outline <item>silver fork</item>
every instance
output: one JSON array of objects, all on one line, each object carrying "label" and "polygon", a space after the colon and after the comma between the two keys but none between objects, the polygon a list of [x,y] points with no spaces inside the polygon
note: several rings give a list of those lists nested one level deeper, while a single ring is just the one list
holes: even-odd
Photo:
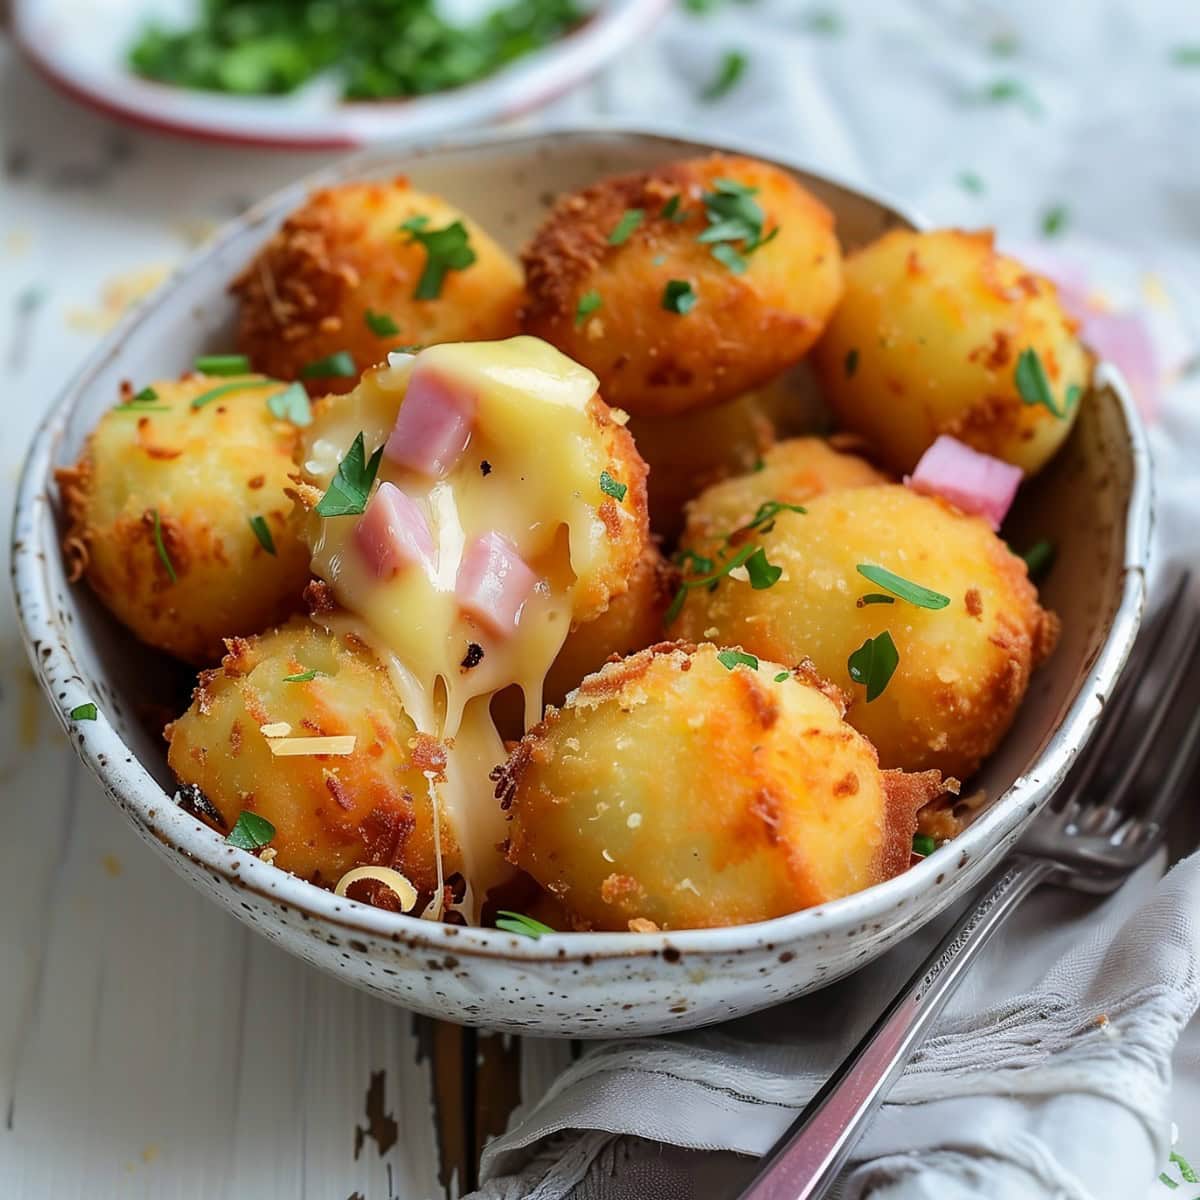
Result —
[{"label": "silver fork", "polygon": [[987,941],[1033,889],[1046,882],[1094,893],[1112,893],[1157,847],[1164,837],[1166,816],[1188,779],[1200,752],[1200,689],[1191,687],[1187,703],[1180,703],[1181,689],[1200,667],[1200,609],[1187,600],[1189,576],[1181,573],[1166,601],[1140,636],[1096,732],[1054,797],[976,903],[930,954],[876,1022],[764,1158],[758,1172],[738,1200],[816,1200],[830,1188],[875,1111]]}]

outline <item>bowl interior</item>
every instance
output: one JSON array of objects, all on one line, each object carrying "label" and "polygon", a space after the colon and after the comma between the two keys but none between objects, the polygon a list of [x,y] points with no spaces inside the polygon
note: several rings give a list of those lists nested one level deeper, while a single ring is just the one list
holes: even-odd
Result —
[{"label": "bowl interior", "polygon": [[[1141,440],[1120,387],[1105,371],[1087,398],[1066,448],[1044,473],[1025,486],[1003,533],[1019,552],[1043,537],[1055,542],[1059,556],[1043,588],[1043,600],[1063,618],[1063,636],[1052,658],[1037,673],[1015,726],[976,781],[1000,805],[1016,781],[1061,773],[1078,745],[1065,746],[1051,764],[1041,759],[1104,650],[1122,603],[1127,570],[1145,559],[1144,536],[1127,537],[1127,517],[1140,481]],[[515,251],[524,243],[558,192],[584,185],[607,173],[647,167],[670,157],[706,153],[712,146],[646,134],[601,131],[559,133],[413,151],[371,152],[321,177],[325,180],[404,173],[420,188],[437,192],[471,212],[498,240]],[[311,179],[267,200],[228,229],[118,330],[80,375],[50,419],[52,467],[73,463],[100,414],[115,402],[123,379],[140,388],[155,378],[175,376],[201,352],[231,347],[234,306],[226,285],[312,185]],[[85,587],[68,585],[58,545],[62,530],[56,490],[49,474],[34,483],[52,499],[37,510],[31,530],[52,621],[69,650],[82,687],[103,708],[106,719],[166,795],[126,797],[136,817],[174,793],[160,728],[186,706],[192,673],[143,648],[111,619]],[[798,178],[834,210],[842,243],[850,250],[895,225],[912,224],[895,209],[823,178],[796,171]],[[230,868],[214,834],[212,858],[188,848],[217,871]]]}]

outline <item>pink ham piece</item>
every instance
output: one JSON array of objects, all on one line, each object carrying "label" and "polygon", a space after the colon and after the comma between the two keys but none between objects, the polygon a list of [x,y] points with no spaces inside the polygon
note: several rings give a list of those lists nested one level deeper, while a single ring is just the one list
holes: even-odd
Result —
[{"label": "pink ham piece", "polygon": [[905,484],[918,492],[943,497],[965,512],[982,516],[988,520],[994,530],[998,530],[1014,499],[1023,475],[1021,468],[975,450],[952,437],[941,434],[923,454],[912,475],[905,478]]},{"label": "pink ham piece", "polygon": [[419,356],[411,370],[405,395],[384,451],[385,458],[428,477],[439,478],[447,474],[464,452],[470,439],[477,408],[477,397],[461,383],[421,362]]},{"label": "pink ham piece", "polygon": [[502,636],[511,635],[516,629],[522,607],[533,588],[537,577],[520,556],[516,548],[506,537],[495,531],[490,531],[474,540],[467,548],[459,569],[456,584],[456,595],[462,610],[493,633]]},{"label": "pink ham piece", "polygon": [[427,568],[434,558],[434,545],[428,524],[419,506],[395,485],[384,481],[368,504],[354,531],[355,543],[364,560],[379,580],[388,579],[407,566],[419,564]]}]

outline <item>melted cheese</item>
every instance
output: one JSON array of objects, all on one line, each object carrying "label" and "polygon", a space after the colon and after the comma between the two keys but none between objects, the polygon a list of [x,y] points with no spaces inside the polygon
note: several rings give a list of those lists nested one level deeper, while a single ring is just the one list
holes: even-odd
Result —
[{"label": "melted cheese", "polygon": [[[448,761],[444,779],[433,783],[435,836],[439,836],[439,816],[448,821],[461,851],[470,894],[461,907],[474,917],[485,893],[511,873],[498,850],[506,826],[487,776],[506,754],[489,712],[490,697],[514,683],[524,691],[527,726],[541,717],[543,680],[570,629],[576,579],[595,568],[607,549],[596,484],[608,460],[588,407],[598,388],[595,376],[538,339],[519,337],[504,342],[434,346],[422,353],[422,360],[476,392],[479,406],[467,450],[445,478],[435,481],[383,459],[377,479],[393,483],[421,507],[428,521],[437,553],[431,571],[412,566],[381,582],[360,556],[352,538],[358,517],[320,518],[310,513],[308,530],[314,574],[328,582],[345,613],[326,618],[331,627],[357,634],[377,651],[417,729],[445,740]],[[368,455],[387,440],[403,398],[412,361],[398,358],[395,364],[369,371],[351,394],[330,403],[308,432],[304,468],[312,483],[324,492],[353,439],[362,431]],[[508,537],[539,578],[511,636],[495,636],[460,612],[454,589],[464,550],[474,539],[494,529]],[[472,645],[483,651],[476,666],[465,666]],[[441,917],[440,895],[424,915]]]}]

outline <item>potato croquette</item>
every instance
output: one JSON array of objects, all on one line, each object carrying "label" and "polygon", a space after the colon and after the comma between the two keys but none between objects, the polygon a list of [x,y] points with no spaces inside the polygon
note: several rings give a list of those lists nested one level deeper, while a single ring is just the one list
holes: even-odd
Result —
[{"label": "potato croquette", "polygon": [[951,435],[982,452],[1006,460],[1032,474],[1046,464],[1068,435],[1090,376],[1090,360],[1060,302],[1054,284],[995,250],[991,232],[942,231],[922,233],[896,230],[848,257],[845,264],[846,291],[812,357],[827,399],[843,426],[866,437],[884,461],[898,472],[909,472],[939,434]]},{"label": "potato croquette", "polygon": [[284,387],[256,377],[214,377],[191,375],[177,381],[159,381],[105,413],[88,440],[79,463],[56,473],[69,525],[64,542],[72,578],[84,577],[113,614],[144,642],[196,665],[212,664],[221,658],[222,638],[257,633],[296,610],[309,575],[309,556],[291,516],[293,505],[287,494],[299,430],[270,411],[267,401]]},{"label": "potato croquette", "polygon": [[562,710],[555,710],[519,744],[499,778],[497,794],[510,812],[509,857],[559,900],[577,928],[616,930],[653,927],[674,929],[732,925],[768,919],[861,890],[907,868],[918,808],[943,790],[936,771],[914,777],[880,770],[871,744],[843,722],[839,695],[805,668],[795,671],[709,645],[666,644],[651,648],[588,677]]},{"label": "potato croquette", "polygon": [[817,339],[841,293],[841,258],[830,212],[784,171],[749,158],[715,155],[607,180],[560,200],[523,255],[528,295],[523,328],[551,342],[598,374],[604,399],[636,416],[677,413],[731,399],[764,383],[800,359]]},{"label": "potato croquette", "polygon": [[[316,191],[294,212],[231,286],[240,301],[238,344],[257,370],[288,381],[303,377],[313,395],[349,391],[363,370],[384,360],[388,352],[403,346],[509,337],[517,331],[522,282],[520,268],[473,220],[438,197],[414,190],[403,177],[388,182],[344,184]],[[303,376],[304,368],[341,352],[349,353],[357,370],[355,376]],[[452,233],[428,249],[419,238],[453,229],[459,222],[465,231],[465,249],[455,249],[464,239]],[[438,279],[438,263],[457,263],[473,253],[469,266],[451,267]]]},{"label": "potato croquette", "polygon": [[[202,672],[189,710],[165,730],[170,746],[167,760],[182,785],[198,788],[210,808],[209,819],[227,833],[243,811],[255,813],[274,825],[275,865],[306,880],[331,888],[352,866],[368,864],[392,867],[406,876],[425,900],[437,889],[437,869],[429,782],[425,773],[439,775],[445,764],[445,749],[434,739],[417,733],[379,661],[352,637],[339,637],[299,617],[281,628],[251,639],[231,639],[221,667]],[[353,752],[339,755],[275,755],[269,743],[277,737],[354,736]],[[444,821],[439,830],[446,873],[458,870],[457,851]]]},{"label": "potato croquette", "polygon": [[770,501],[799,504],[825,492],[891,482],[889,478],[861,458],[835,449],[825,440],[813,437],[793,438],[779,443],[764,453],[759,468],[711,486],[688,505],[686,542],[691,545],[710,542],[742,528],[752,522],[761,505]]},{"label": "potato croquette", "polygon": [[[1008,728],[1024,695],[1032,668],[1050,652],[1057,634],[1057,618],[1042,609],[1024,565],[983,521],[897,484],[830,492],[807,501],[805,514],[785,510],[735,541],[761,546],[768,564],[782,572],[772,584],[756,590],[745,577],[725,577],[712,592],[699,586],[691,591],[670,634],[740,645],[753,654],[792,665],[806,657],[850,699],[847,720],[874,743],[883,765],[914,771],[937,769],[947,776],[970,777]],[[887,634],[899,659],[888,676],[886,646],[875,669],[865,673],[880,693],[869,701],[861,656],[858,682],[851,671],[850,656]],[[859,572],[880,568],[936,594],[931,607],[920,607]],[[715,555],[720,546],[701,542],[696,548]]]}]

